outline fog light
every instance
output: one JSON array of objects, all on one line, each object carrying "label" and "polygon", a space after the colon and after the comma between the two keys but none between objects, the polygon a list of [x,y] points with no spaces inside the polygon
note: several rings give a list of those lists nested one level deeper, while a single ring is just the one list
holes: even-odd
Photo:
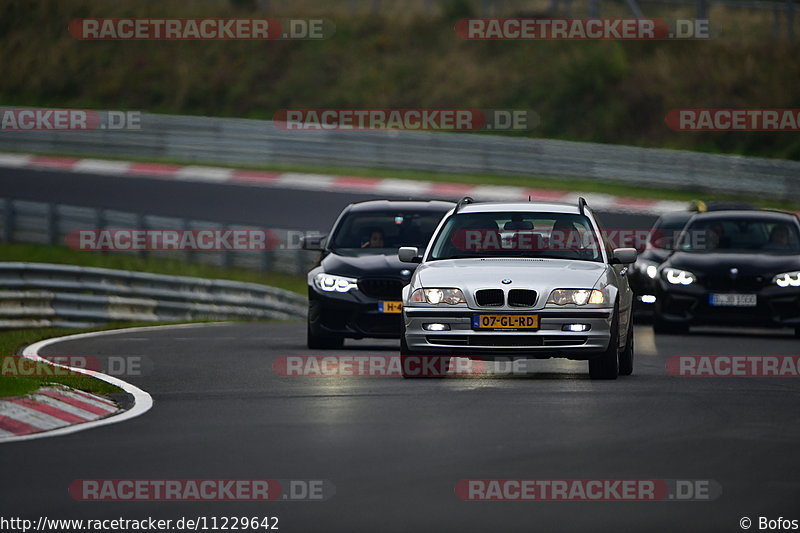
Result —
[{"label": "fog light", "polygon": [[423,329],[429,331],[448,331],[451,329],[449,324],[433,323],[429,323],[427,324],[423,324]]},{"label": "fog light", "polygon": [[655,303],[656,301],[656,296],[652,295],[642,295],[640,298],[641,302],[650,304],[651,303]]},{"label": "fog light", "polygon": [[587,324],[564,324],[562,327],[562,331],[577,332],[584,332],[590,330],[591,326]]}]

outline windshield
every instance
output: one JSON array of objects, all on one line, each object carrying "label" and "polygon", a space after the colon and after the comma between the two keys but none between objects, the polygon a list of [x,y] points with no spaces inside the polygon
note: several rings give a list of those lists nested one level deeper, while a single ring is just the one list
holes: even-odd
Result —
[{"label": "windshield", "polygon": [[668,250],[673,248],[675,242],[681,231],[690,217],[688,215],[684,217],[674,218],[662,218],[653,228],[649,236],[648,243],[651,248]]},{"label": "windshield", "polygon": [[694,252],[743,251],[754,251],[770,253],[800,253],[800,241],[796,224],[789,222],[777,222],[773,219],[754,218],[716,218],[705,220],[698,220],[690,224],[681,235],[679,245],[680,250]]},{"label": "windshield", "polygon": [[454,215],[447,220],[432,246],[430,260],[481,257],[523,257],[573,259],[592,261],[603,261],[595,233],[588,218],[580,215],[553,213],[498,212],[494,213],[475,213]]},{"label": "windshield", "polygon": [[382,211],[361,211],[349,213],[340,223],[331,239],[330,248],[335,249],[396,249],[403,246],[426,247],[443,214],[429,211]]}]

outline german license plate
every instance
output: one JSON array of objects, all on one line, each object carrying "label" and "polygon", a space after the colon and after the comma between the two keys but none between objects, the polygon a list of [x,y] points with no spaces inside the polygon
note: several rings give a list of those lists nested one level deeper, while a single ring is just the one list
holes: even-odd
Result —
[{"label": "german license plate", "polygon": [[539,325],[539,319],[538,315],[532,314],[527,315],[493,314],[481,314],[479,315],[473,315],[472,325],[473,329],[538,329]]},{"label": "german license plate", "polygon": [[757,306],[757,294],[709,294],[709,304],[713,306],[742,307],[753,307]]},{"label": "german license plate", "polygon": [[383,313],[394,314],[401,313],[402,309],[402,301],[380,301],[378,304],[378,312]]}]

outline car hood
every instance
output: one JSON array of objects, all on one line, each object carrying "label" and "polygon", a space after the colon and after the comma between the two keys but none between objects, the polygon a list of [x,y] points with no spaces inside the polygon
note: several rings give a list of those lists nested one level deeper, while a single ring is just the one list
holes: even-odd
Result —
[{"label": "car hood", "polygon": [[[321,265],[324,271],[331,274],[357,278],[364,276],[403,278],[408,279],[411,272],[413,272],[417,265],[399,262],[396,250],[389,251],[363,250],[337,250],[326,255],[321,261]],[[402,271],[410,273],[403,276]]]},{"label": "car hood", "polygon": [[706,252],[675,252],[665,264],[672,267],[690,271],[696,273],[704,273],[713,274],[717,272],[726,273],[732,268],[738,269],[740,275],[745,276],[771,275],[800,269],[800,256],[794,255],[735,252],[710,253]]},{"label": "car hood", "polygon": [[[536,290],[542,295],[556,288],[593,288],[608,267],[604,263],[553,259],[541,259],[490,258],[486,259],[465,259],[441,260],[424,263],[417,271],[415,286],[428,287],[456,287],[472,291],[482,288],[527,288]],[[512,280],[510,284],[501,284],[504,279]]]}]

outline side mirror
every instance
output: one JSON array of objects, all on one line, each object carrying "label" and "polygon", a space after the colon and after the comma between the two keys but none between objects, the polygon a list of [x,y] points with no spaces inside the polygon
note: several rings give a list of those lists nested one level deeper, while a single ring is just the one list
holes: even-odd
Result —
[{"label": "side mirror", "polygon": [[301,246],[303,250],[316,251],[322,251],[324,248],[323,242],[327,236],[324,235],[305,235],[300,237]]},{"label": "side mirror", "polygon": [[398,257],[401,262],[408,263],[421,263],[422,259],[419,255],[419,249],[416,247],[400,247],[398,251]]},{"label": "side mirror", "polygon": [[617,264],[631,264],[635,262],[637,257],[638,251],[634,248],[618,248],[613,250],[612,263]]}]

